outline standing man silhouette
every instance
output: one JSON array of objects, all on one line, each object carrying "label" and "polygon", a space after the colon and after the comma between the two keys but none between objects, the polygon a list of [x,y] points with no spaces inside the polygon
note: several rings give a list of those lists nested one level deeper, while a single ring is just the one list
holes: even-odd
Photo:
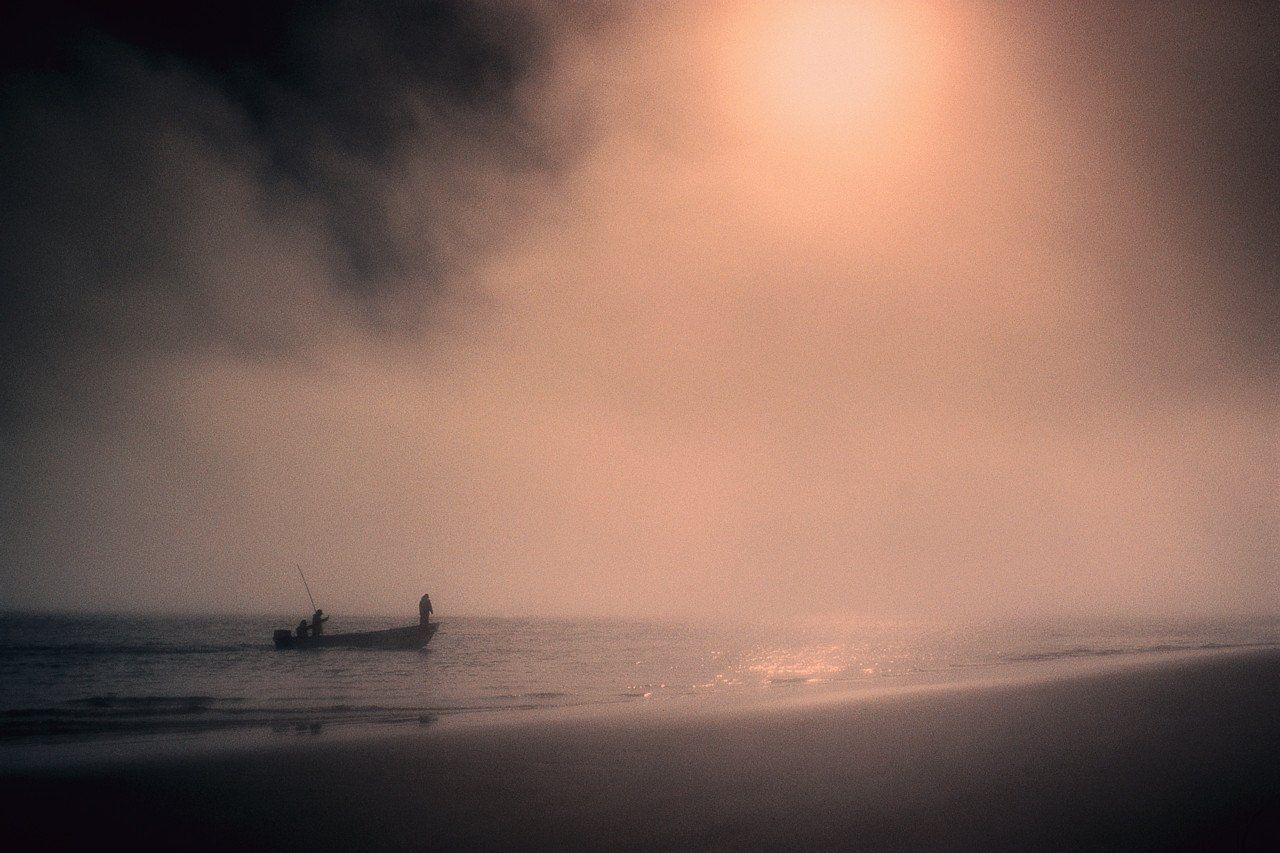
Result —
[{"label": "standing man silhouette", "polygon": [[320,636],[323,631],[323,623],[328,621],[329,617],[323,615],[323,611],[318,609],[313,613],[311,629],[312,636]]},{"label": "standing man silhouette", "polygon": [[420,621],[420,625],[427,625],[430,621],[430,617],[433,611],[433,609],[429,594],[424,594],[421,598],[419,603]]}]

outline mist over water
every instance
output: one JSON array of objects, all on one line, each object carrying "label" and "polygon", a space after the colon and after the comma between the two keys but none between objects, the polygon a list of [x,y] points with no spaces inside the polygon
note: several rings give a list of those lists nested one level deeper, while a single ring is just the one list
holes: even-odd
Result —
[{"label": "mist over water", "polygon": [[262,40],[226,57],[201,34],[90,24],[59,44],[59,61],[17,68],[3,89],[6,282],[0,493],[0,601],[9,607],[128,611],[282,611],[296,602],[295,560],[336,612],[391,612],[428,589],[445,613],[741,619],[835,613],[896,619],[1273,614],[1280,605],[1280,365],[1276,331],[1274,16],[1208,4],[1058,14],[1038,4],[815,3],[645,3],[600,10],[529,3],[439,4],[355,16],[344,5],[311,4],[299,19],[264,8],[250,17]]}]

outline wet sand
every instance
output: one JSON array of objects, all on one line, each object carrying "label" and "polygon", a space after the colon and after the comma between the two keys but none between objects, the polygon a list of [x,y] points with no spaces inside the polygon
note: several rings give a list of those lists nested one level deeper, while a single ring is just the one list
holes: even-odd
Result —
[{"label": "wet sand", "polygon": [[362,742],[317,742],[293,748],[6,775],[0,782],[4,838],[39,849],[111,844],[182,849],[964,849],[1280,849],[1280,652],[1254,650],[1139,661],[1053,678],[692,713],[636,712],[542,718],[521,724],[446,727]]}]

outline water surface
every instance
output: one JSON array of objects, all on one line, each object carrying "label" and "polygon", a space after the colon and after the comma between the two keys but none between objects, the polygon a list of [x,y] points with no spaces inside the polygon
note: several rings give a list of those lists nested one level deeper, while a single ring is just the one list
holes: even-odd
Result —
[{"label": "water surface", "polygon": [[[878,621],[722,626],[614,620],[447,618],[427,649],[407,652],[343,649],[276,651],[270,644],[271,629],[297,621],[289,617],[165,617],[8,614],[0,617],[0,761],[42,746],[170,739],[176,746],[226,731],[318,734],[356,727],[425,725],[450,715],[512,713],[538,709],[672,700],[738,702],[776,695],[841,687],[881,686],[920,672],[960,677],[967,668],[1023,665],[1058,660],[1277,643],[1280,627],[1276,621],[995,623],[949,626]],[[338,616],[327,626],[329,631],[369,630],[405,624],[404,618]]]}]

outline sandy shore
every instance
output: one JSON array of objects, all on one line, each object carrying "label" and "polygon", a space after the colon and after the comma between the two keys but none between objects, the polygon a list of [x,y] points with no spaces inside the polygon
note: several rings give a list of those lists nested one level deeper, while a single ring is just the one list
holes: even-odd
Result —
[{"label": "sandy shore", "polygon": [[515,725],[445,728],[367,742],[321,742],[294,749],[12,774],[0,780],[4,838],[55,848],[120,842],[150,848],[292,849],[555,848],[626,849],[1008,849],[1185,848],[1279,849],[1280,834],[1280,652],[1218,652],[1061,678],[698,714],[609,714]]}]

